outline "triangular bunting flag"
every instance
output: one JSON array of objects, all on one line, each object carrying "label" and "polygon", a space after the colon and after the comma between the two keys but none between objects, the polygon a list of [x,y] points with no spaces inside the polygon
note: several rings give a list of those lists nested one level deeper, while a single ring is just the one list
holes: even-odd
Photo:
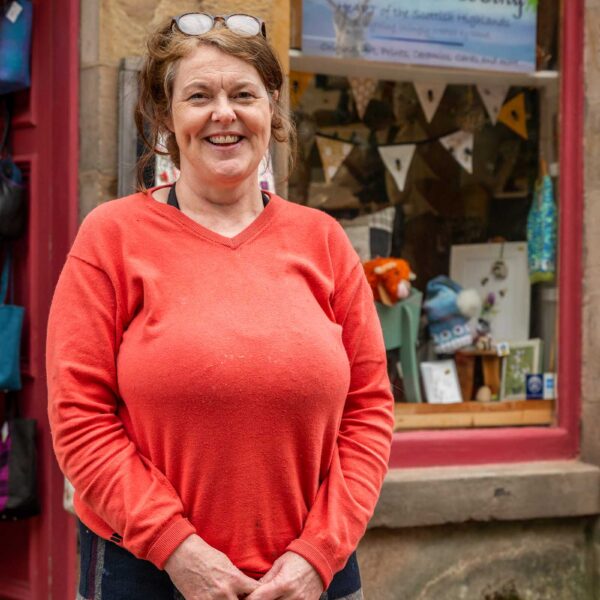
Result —
[{"label": "triangular bunting flag", "polygon": [[495,125],[499,114],[509,89],[509,86],[494,86],[478,85],[477,89],[487,111],[489,117],[493,125]]},{"label": "triangular bunting flag", "polygon": [[414,144],[401,144],[390,146],[379,146],[378,150],[386,167],[394,179],[399,190],[403,191],[408,173],[416,147]]},{"label": "triangular bunting flag", "polygon": [[348,142],[332,139],[317,135],[316,140],[324,170],[326,180],[329,184],[337,173],[346,158],[355,146]]},{"label": "triangular bunting flag", "polygon": [[525,139],[528,139],[528,135],[526,119],[525,102],[525,98],[524,93],[520,93],[505,104],[500,111],[497,120],[503,123],[519,135]]},{"label": "triangular bunting flag", "polygon": [[299,104],[303,94],[312,81],[314,75],[310,73],[291,71],[289,76],[290,88],[290,101],[293,108]]},{"label": "triangular bunting flag", "polygon": [[446,88],[446,84],[442,83],[414,83],[415,90],[419,99],[428,123],[431,122],[438,108]]},{"label": "triangular bunting flag", "polygon": [[366,78],[350,77],[349,79],[355,102],[358,115],[361,120],[363,119],[366,109],[376,90],[378,84],[377,80],[370,78]]},{"label": "triangular bunting flag", "polygon": [[473,133],[465,131],[459,131],[441,138],[440,142],[467,172],[473,173],[473,155],[474,137]]}]

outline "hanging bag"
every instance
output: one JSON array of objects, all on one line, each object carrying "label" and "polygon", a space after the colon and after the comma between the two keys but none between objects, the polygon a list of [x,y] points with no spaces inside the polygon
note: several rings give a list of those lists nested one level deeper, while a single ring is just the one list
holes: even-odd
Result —
[{"label": "hanging bag", "polygon": [[9,240],[18,238],[24,233],[26,225],[26,209],[25,188],[23,184],[21,172],[12,159],[9,149],[9,133],[11,118],[7,100],[3,104],[3,129],[0,135],[0,240]]},{"label": "hanging bag", "polygon": [[0,0],[0,58],[0,95],[30,87],[30,54],[33,10],[31,0]]},{"label": "hanging bag", "polygon": [[15,520],[29,517],[39,514],[40,510],[37,488],[37,460],[35,439],[36,433],[36,420],[20,418],[17,398],[12,394],[7,394],[5,398],[6,402],[5,418],[0,427],[0,519],[4,520],[8,519]]},{"label": "hanging bag", "polygon": [[[10,251],[6,251],[4,263],[0,280],[0,391],[15,391],[21,389],[20,362],[20,354],[21,336],[24,314],[24,307],[13,305],[12,264],[12,259]],[[10,289],[10,304],[6,304]]]}]

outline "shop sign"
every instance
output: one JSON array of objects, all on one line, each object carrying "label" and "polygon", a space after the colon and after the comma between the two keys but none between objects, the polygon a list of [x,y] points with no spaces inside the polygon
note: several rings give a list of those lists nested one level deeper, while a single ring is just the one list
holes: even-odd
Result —
[{"label": "shop sign", "polygon": [[535,71],[537,0],[410,0],[304,0],[302,54],[435,66],[517,72]]}]

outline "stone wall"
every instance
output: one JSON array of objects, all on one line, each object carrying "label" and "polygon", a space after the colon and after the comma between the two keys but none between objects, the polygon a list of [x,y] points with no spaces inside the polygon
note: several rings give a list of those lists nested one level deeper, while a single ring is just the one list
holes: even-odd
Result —
[{"label": "stone wall", "polygon": [[582,350],[583,361],[582,368],[582,458],[600,466],[600,372],[596,359],[600,351],[600,256],[600,170],[597,163],[600,158],[600,0],[586,0],[585,5],[585,107],[584,142],[585,146],[584,183],[585,216],[584,221],[584,274]]},{"label": "stone wall", "polygon": [[288,65],[287,50],[289,46],[289,0],[232,0],[226,3],[207,0],[203,2],[196,0],[81,0],[81,67],[80,120],[80,218],[84,216],[99,203],[115,197],[117,193],[118,146],[118,74],[120,62],[124,57],[139,56],[143,53],[145,39],[149,31],[169,17],[188,11],[201,11],[217,14],[224,14],[237,11],[253,14],[266,20],[269,38],[277,50],[287,73]]},{"label": "stone wall", "polygon": [[488,523],[394,530],[375,529],[369,532],[360,545],[357,553],[361,567],[366,600],[595,600],[595,578],[590,565],[592,560],[590,540],[592,524],[590,520],[565,520],[561,521],[533,521],[522,523]]}]

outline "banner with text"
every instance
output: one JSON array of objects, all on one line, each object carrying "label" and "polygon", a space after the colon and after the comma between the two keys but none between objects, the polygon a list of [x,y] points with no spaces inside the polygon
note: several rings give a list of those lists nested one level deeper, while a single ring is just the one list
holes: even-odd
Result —
[{"label": "banner with text", "polygon": [[535,70],[537,15],[537,0],[421,0],[417,3],[413,0],[304,0],[302,52],[306,55],[332,56],[390,62],[516,72],[530,72]]}]

